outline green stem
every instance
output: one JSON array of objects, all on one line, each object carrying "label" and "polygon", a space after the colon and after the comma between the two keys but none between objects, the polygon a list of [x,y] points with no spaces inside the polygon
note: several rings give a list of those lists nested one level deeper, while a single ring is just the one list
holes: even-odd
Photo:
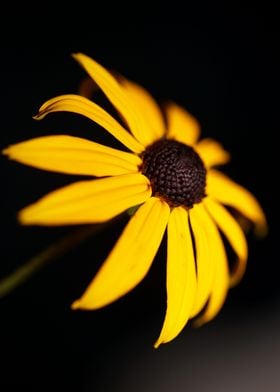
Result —
[{"label": "green stem", "polygon": [[18,268],[9,275],[1,280],[0,281],[0,298],[4,297],[17,287],[22,284],[36,272],[49,263],[55,260],[65,253],[69,251],[92,235],[102,230],[115,220],[111,220],[111,221],[100,224],[87,226],[83,227],[64,237],[41,252],[33,257],[23,265]]}]

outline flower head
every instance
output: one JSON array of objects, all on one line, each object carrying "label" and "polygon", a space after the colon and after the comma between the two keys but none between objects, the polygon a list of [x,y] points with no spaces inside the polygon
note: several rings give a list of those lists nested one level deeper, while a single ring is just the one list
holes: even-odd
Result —
[{"label": "flower head", "polygon": [[[164,107],[166,122],[157,104],[148,92],[138,85],[125,79],[117,80],[97,62],[83,54],[74,54],[74,58],[78,61],[115,107],[126,126],[89,99],[78,95],[64,95],[51,99],[43,104],[35,118],[41,119],[51,112],[66,111],[85,116],[101,126],[123,144],[129,152],[122,151],[77,137],[62,135],[40,137],[10,146],[4,150],[5,154],[16,161],[42,169],[64,173],[100,177],[73,183],[45,196],[19,213],[20,223],[27,225],[58,225],[96,223],[107,221],[134,206],[138,207],[99,271],[82,296],[71,307],[82,309],[96,309],[109,304],[127,293],[137,285],[147,274],[167,228],[167,308],[163,326],[155,347],[172,340],[179,334],[189,320],[196,317],[195,324],[200,325],[214,318],[223,305],[229,288],[239,282],[245,270],[247,258],[247,243],[241,227],[224,205],[231,207],[253,222],[260,233],[266,229],[265,216],[259,204],[253,195],[213,167],[227,163],[230,157],[219,143],[211,139],[199,140],[200,128],[195,118],[175,103],[170,103]],[[224,234],[237,256],[235,268],[230,271],[220,231]]]}]

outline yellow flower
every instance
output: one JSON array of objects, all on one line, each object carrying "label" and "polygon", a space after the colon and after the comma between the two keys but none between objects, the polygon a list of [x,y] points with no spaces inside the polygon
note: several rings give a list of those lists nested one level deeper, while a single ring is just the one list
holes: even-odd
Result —
[{"label": "yellow flower", "polygon": [[[134,206],[139,206],[97,274],[82,296],[71,305],[75,309],[97,309],[109,304],[133,289],[147,274],[167,228],[167,308],[163,327],[154,347],[173,340],[185,326],[189,319],[196,317],[195,324],[200,325],[212,319],[222,307],[229,288],[240,280],[245,270],[247,257],[247,244],[242,229],[223,204],[236,210],[255,224],[258,231],[265,231],[266,223],[264,213],[253,195],[212,167],[227,163],[230,155],[213,139],[198,140],[200,131],[198,122],[186,111],[173,102],[165,106],[165,122],[159,108],[148,92],[138,85],[125,79],[117,80],[97,62],[83,54],[72,55],[82,66],[111,102],[119,113],[126,127],[89,99],[78,95],[62,95],[47,101],[40,109],[36,119],[41,119],[51,112],[66,111],[84,115],[104,128],[131,152],[125,152],[84,139],[65,135],[40,137],[10,146],[4,150],[5,154],[16,161],[42,169],[64,173],[102,177],[98,179],[80,181],[50,193],[35,203],[23,209],[19,214],[20,223],[27,225],[57,225],[94,223],[107,221]],[[235,268],[230,272],[220,231],[225,235],[237,256]]]}]

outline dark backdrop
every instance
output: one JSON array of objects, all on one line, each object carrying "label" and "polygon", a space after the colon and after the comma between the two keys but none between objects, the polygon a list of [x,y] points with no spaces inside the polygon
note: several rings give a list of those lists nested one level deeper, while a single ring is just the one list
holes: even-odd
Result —
[{"label": "dark backdrop", "polygon": [[[280,390],[279,365],[280,350],[279,327],[279,275],[276,233],[278,209],[278,154],[277,149],[279,90],[279,33],[274,10],[260,6],[206,7],[189,5],[183,15],[179,9],[173,10],[173,19],[151,16],[149,22],[133,23],[132,19],[112,25],[108,21],[96,26],[97,14],[90,25],[86,22],[86,32],[81,39],[77,26],[65,17],[64,26],[54,32],[51,18],[46,31],[39,18],[31,21],[31,32],[26,35],[22,20],[16,38],[10,39],[10,33],[17,22],[11,20],[6,40],[2,38],[1,83],[1,147],[39,135],[64,133],[96,139],[93,134],[100,128],[78,116],[56,114],[38,123],[31,118],[46,99],[65,93],[75,93],[85,73],[70,56],[72,52],[83,51],[104,65],[121,73],[145,86],[160,100],[172,99],[183,105],[198,118],[202,127],[202,135],[218,138],[232,154],[232,162],[223,170],[257,195],[267,214],[270,230],[269,236],[263,241],[256,240],[251,233],[248,237],[250,252],[248,270],[241,284],[230,292],[223,310],[213,322],[197,330],[188,326],[174,341],[155,350],[152,346],[160,331],[165,309],[165,250],[162,246],[147,278],[130,294],[108,307],[94,312],[74,312],[70,310],[70,303],[79,296],[99,267],[126,222],[120,222],[104,232],[98,234],[45,268],[7,297],[0,300],[0,346],[1,350],[0,391],[22,390],[25,386],[30,391],[186,391],[276,391]],[[77,178],[37,170],[9,161],[1,157],[1,277],[6,275],[48,245],[70,232],[71,228],[44,228],[20,227],[16,221],[16,211],[51,190],[68,183]],[[30,22],[24,18],[25,28]]]}]

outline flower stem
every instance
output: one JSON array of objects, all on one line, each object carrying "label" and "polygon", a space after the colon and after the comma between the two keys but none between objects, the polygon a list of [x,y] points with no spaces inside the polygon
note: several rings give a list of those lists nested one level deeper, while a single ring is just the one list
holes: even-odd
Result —
[{"label": "flower stem", "polygon": [[57,259],[62,255],[69,251],[92,235],[97,233],[106,227],[115,220],[113,220],[101,224],[89,225],[85,226],[69,234],[53,244],[49,246],[41,252],[33,257],[24,264],[16,269],[9,275],[0,280],[0,298],[4,297],[16,288],[22,284],[36,272],[40,270],[44,266]]}]

